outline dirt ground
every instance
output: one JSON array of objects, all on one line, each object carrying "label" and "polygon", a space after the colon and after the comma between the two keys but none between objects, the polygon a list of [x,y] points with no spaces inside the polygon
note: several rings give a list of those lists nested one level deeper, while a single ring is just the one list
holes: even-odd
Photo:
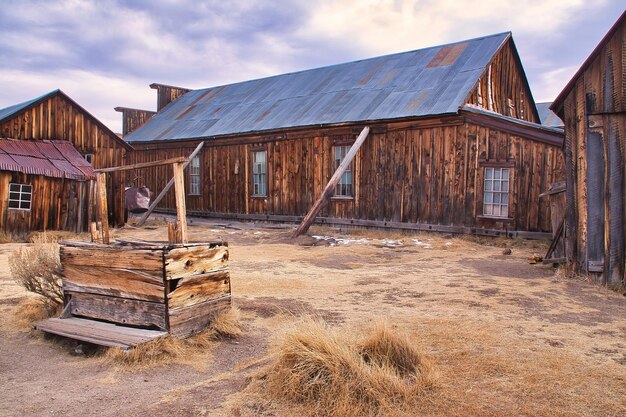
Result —
[{"label": "dirt ground", "polygon": [[[315,316],[351,333],[383,318],[409,333],[433,361],[440,375],[440,385],[415,412],[424,415],[501,415],[626,416],[626,296],[600,288],[580,279],[566,279],[549,266],[530,265],[526,259],[534,253],[545,253],[545,243],[499,240],[498,246],[440,234],[390,235],[379,232],[345,232],[317,227],[309,233],[350,240],[316,240],[307,236],[291,242],[289,227],[195,220],[190,227],[191,241],[223,239],[229,242],[233,301],[243,314],[244,337],[218,343],[215,349],[188,362],[128,370],[97,356],[89,357],[74,354],[71,343],[48,339],[19,323],[16,314],[28,295],[11,280],[7,258],[21,244],[0,244],[0,416],[177,416],[240,415],[288,416],[296,413],[291,406],[268,401],[247,386],[271,359],[272,347],[279,343],[281,334],[305,315]],[[114,231],[113,237],[162,240],[168,236],[163,222],[140,229],[129,227]],[[512,255],[503,255],[503,242],[511,247]]]}]

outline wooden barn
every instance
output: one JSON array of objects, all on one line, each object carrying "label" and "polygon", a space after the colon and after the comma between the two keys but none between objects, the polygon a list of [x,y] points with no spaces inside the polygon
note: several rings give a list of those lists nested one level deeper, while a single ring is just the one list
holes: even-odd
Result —
[{"label": "wooden barn", "polygon": [[50,141],[46,140],[30,141],[7,139],[0,139],[0,230],[12,234],[22,234],[34,230],[65,230],[79,232],[87,230],[88,199],[89,181],[96,178],[92,167],[68,141]]},{"label": "wooden barn", "polygon": [[[128,151],[132,148],[95,117],[60,90],[54,90],[40,97],[21,103],[0,110],[0,137],[5,137],[23,140],[62,140],[69,141],[84,158],[95,168],[102,168],[121,165],[125,164]],[[126,177],[124,171],[111,176],[108,183],[109,209],[109,216],[113,225],[124,225],[124,188]]]},{"label": "wooden barn", "polygon": [[626,180],[626,11],[608,32],[554,102],[551,108],[563,119],[565,126],[566,190],[566,259],[574,269],[589,273],[599,282],[615,287],[625,285]]},{"label": "wooden barn", "polygon": [[[129,164],[189,155],[201,143],[205,144],[186,171],[188,213],[206,216],[254,220],[299,222],[311,208],[365,125],[371,131],[315,221],[319,223],[529,237],[549,236],[551,227],[549,203],[538,195],[564,176],[563,131],[542,125],[511,34],[503,33],[456,43],[211,88],[189,91],[168,85],[158,89],[158,102],[165,105],[147,122],[123,138],[134,147]],[[158,193],[173,175],[169,166],[143,171],[142,183]],[[174,211],[174,193],[167,194],[159,209]]]}]

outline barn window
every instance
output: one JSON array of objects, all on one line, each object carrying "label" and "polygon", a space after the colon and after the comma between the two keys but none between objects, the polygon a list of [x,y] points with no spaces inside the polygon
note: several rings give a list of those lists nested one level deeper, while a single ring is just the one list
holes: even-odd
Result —
[{"label": "barn window", "polygon": [[89,153],[83,155],[85,160],[89,163],[92,164],[93,162],[93,154]]},{"label": "barn window", "polygon": [[[340,197],[352,197],[353,193],[353,168],[351,163],[346,170],[342,175],[336,187],[335,192],[335,196]],[[334,165],[335,171],[345,158],[351,146],[334,146]]]},{"label": "barn window", "polygon": [[190,177],[189,186],[189,195],[200,195],[201,184],[200,161],[200,156],[196,156],[191,159],[189,166],[189,179]]},{"label": "barn window", "polygon": [[266,186],[267,182],[266,157],[266,150],[256,151],[252,152],[252,160],[253,182],[253,196],[267,196]]},{"label": "barn window", "polygon": [[9,208],[14,209],[31,210],[32,192],[32,185],[20,184],[14,183],[10,183],[9,192]]},{"label": "barn window", "polygon": [[508,217],[509,211],[509,180],[510,168],[484,167],[484,178],[483,214],[486,216],[499,217]]}]

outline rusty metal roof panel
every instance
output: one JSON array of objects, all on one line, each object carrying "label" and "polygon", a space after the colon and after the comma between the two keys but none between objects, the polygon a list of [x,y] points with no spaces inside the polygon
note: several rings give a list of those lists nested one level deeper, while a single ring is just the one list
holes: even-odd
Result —
[{"label": "rusty metal roof panel", "polygon": [[19,172],[31,175],[40,175],[58,178],[65,178],[83,181],[95,178],[95,174],[91,166],[68,141],[49,141],[45,140],[29,141],[21,141],[10,139],[0,139],[0,170]]},{"label": "rusty metal roof panel", "polygon": [[125,137],[128,142],[178,139],[209,138],[225,135],[240,134],[295,127],[456,113],[498,50],[511,37],[509,32],[445,45],[264,78],[189,92],[170,104],[145,124]]}]

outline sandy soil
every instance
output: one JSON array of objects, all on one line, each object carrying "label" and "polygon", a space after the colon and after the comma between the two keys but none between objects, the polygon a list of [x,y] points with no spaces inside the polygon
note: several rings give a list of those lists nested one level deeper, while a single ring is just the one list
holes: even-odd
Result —
[{"label": "sandy soil", "polygon": [[[593,286],[581,279],[563,279],[550,267],[527,264],[527,258],[546,249],[536,242],[508,241],[513,254],[503,256],[501,247],[484,245],[469,240],[434,234],[391,236],[404,244],[382,240],[387,236],[374,233],[344,234],[332,229],[314,229],[311,233],[361,240],[346,245],[332,241],[312,246],[317,241],[307,236],[291,242],[288,229],[196,220],[190,227],[192,241],[223,239],[229,242],[234,303],[243,313],[245,336],[218,344],[216,348],[191,362],[127,370],[98,357],[74,355],[71,343],[48,339],[18,323],[16,313],[28,295],[11,280],[6,258],[19,244],[0,244],[0,394],[0,416],[101,416],[292,415],[289,407],[260,400],[247,385],[269,360],[271,352],[283,332],[305,315],[314,315],[351,333],[378,319],[387,319],[411,334],[436,365],[441,375],[440,387],[418,412],[425,415],[626,415],[626,296]],[[113,236],[157,240],[166,238],[166,228],[159,222],[142,229],[127,228],[115,231]]]}]

